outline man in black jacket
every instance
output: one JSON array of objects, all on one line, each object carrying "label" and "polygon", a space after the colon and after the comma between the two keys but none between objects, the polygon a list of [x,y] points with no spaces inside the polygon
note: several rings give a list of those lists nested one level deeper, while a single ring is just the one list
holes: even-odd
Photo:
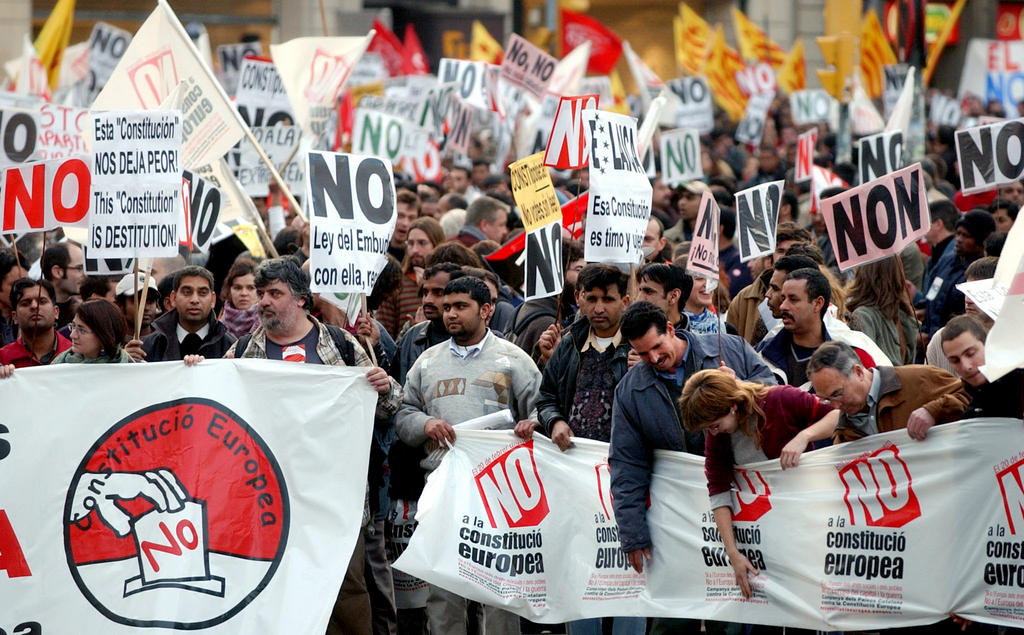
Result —
[{"label": "man in black jacket", "polygon": [[236,340],[212,312],[215,301],[213,275],[205,268],[197,266],[188,266],[174,273],[173,292],[169,295],[174,308],[153,323],[154,332],[144,338],[142,348],[147,362],[182,360],[186,355],[197,354],[210,359],[223,357]]}]

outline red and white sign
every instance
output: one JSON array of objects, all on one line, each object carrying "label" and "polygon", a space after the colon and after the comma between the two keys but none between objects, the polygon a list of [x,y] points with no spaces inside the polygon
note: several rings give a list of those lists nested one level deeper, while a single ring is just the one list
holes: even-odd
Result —
[{"label": "red and white sign", "polygon": [[589,150],[588,145],[589,136],[583,128],[583,110],[596,110],[598,106],[598,95],[581,95],[560,98],[545,152],[544,165],[560,169],[578,169],[588,165]]},{"label": "red and white sign", "polygon": [[40,107],[38,148],[42,159],[47,160],[85,154],[88,152],[82,134],[87,128],[89,121],[87,109],[69,107],[56,104],[46,103]]},{"label": "red and white sign", "polygon": [[89,213],[91,201],[91,156],[80,156],[27,164],[3,170],[2,185],[3,217],[1,234],[49,230],[62,226],[87,227],[89,223]]},{"label": "red and white sign", "polygon": [[839,468],[838,473],[845,487],[844,500],[848,510],[850,523],[855,526],[862,525],[877,527],[902,527],[921,516],[921,506],[913,490],[911,473],[899,454],[899,448],[890,445],[878,449]]},{"label": "red and white sign", "polygon": [[742,521],[753,522],[762,518],[772,507],[770,499],[771,491],[767,482],[760,472],[737,469],[734,476],[734,482],[736,486],[735,498],[740,510],[733,515],[733,521]]},{"label": "red and white sign", "polygon": [[719,275],[719,256],[718,243],[720,219],[720,209],[716,200],[712,194],[706,191],[702,195],[694,232],[687,261],[687,272],[701,277],[717,280]]},{"label": "red and white sign", "polygon": [[493,528],[505,527],[514,528],[539,526],[549,512],[549,506],[533,454],[533,440],[513,447],[479,469],[474,476],[477,488],[485,507],[488,519]]},{"label": "red and white sign", "polygon": [[817,131],[812,129],[802,134],[798,137],[797,155],[794,179],[796,183],[804,183],[812,180],[812,168],[814,164],[814,156],[817,143]]},{"label": "red and white sign", "polygon": [[542,99],[559,61],[517,34],[512,33],[506,46],[500,72],[500,78],[512,85],[518,86],[532,95],[538,100]]}]

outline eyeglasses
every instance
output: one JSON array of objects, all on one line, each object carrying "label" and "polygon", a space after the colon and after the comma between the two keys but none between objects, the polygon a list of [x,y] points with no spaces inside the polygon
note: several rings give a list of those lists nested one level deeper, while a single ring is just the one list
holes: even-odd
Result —
[{"label": "eyeglasses", "polygon": [[89,330],[72,322],[69,325],[69,332],[73,333],[77,332],[80,336],[81,335],[87,336],[93,333]]},{"label": "eyeglasses", "polygon": [[84,264],[81,264],[77,265],[70,265],[66,267],[65,266],[65,271],[69,270],[84,271]]},{"label": "eyeglasses", "polygon": [[827,396],[822,397],[822,400],[829,403],[835,403],[843,399],[845,393],[846,385],[844,381],[843,387],[838,390]]}]

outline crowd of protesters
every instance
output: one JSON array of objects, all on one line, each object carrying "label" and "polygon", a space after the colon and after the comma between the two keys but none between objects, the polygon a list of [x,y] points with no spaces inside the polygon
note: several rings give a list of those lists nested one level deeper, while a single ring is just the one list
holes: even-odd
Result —
[{"label": "crowd of protesters", "polygon": [[[725,123],[702,140],[705,179],[669,188],[658,173],[653,179],[653,210],[644,240],[645,263],[637,268],[585,262],[582,245],[565,235],[562,253],[565,282],[561,295],[523,302],[523,266],[486,257],[523,231],[512,199],[508,170],[493,169],[479,140],[471,163],[447,164],[443,183],[417,183],[397,173],[397,219],[386,266],[368,303],[369,314],[354,315],[310,291],[308,226],[291,210],[259,204],[280,257],[259,259],[234,237],[214,245],[209,254],[156,260],[152,272],[110,277],[86,276],[83,250],[57,233],[21,238],[18,250],[0,250],[0,377],[28,367],[65,363],[146,363],[235,357],[364,367],[378,397],[364,526],[332,616],[330,633],[519,633],[522,620],[498,608],[482,607],[432,585],[418,607],[397,599],[390,564],[397,550],[389,530],[396,502],[416,503],[439,448],[456,440],[455,424],[504,409],[511,409],[517,436],[547,435],[562,451],[571,451],[574,436],[608,442],[612,493],[622,549],[637,572],[643,570],[654,549],[645,514],[655,449],[705,455],[712,508],[743,594],[756,570],[732,542],[731,468],[736,464],[779,458],[784,468],[797,467],[804,450],[899,429],[924,443],[932,426],[976,416],[1022,417],[1024,370],[990,383],[981,372],[991,319],[956,288],[962,281],[991,279],[1003,244],[1024,200],[1024,185],[1015,183],[986,194],[961,195],[951,128],[930,129],[923,159],[931,219],[926,239],[895,256],[840,273],[820,212],[813,213],[810,189],[792,181],[797,134],[784,101],[778,101],[758,149],[739,147]],[[774,254],[742,263],[733,242],[737,229],[733,195],[744,188],[785,179]],[[684,270],[700,196],[711,191],[721,207],[719,280],[692,277]],[[670,619],[614,618],[614,633],[742,633],[742,625]],[[854,167],[834,161],[835,137],[822,127],[814,161],[854,185]],[[587,187],[586,170],[552,175],[562,203]],[[601,633],[600,619],[569,623],[568,633]]]}]

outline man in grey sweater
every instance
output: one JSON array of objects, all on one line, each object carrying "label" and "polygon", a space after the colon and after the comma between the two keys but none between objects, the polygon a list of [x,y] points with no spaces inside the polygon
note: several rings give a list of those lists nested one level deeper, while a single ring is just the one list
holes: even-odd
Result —
[{"label": "man in grey sweater", "polygon": [[[396,429],[400,438],[409,445],[418,447],[430,441],[441,443],[455,441],[454,424],[509,408],[516,420],[535,419],[535,408],[542,376],[531,358],[518,347],[491,333],[487,326],[493,310],[489,288],[480,280],[466,276],[452,281],[446,286],[442,308],[443,320],[451,339],[427,349],[415,362],[407,375],[402,406],[396,416]],[[466,611],[467,600],[430,584],[426,610],[431,632],[464,635],[467,631]],[[494,607],[484,606],[482,632],[498,635],[520,633],[519,617]]]}]

